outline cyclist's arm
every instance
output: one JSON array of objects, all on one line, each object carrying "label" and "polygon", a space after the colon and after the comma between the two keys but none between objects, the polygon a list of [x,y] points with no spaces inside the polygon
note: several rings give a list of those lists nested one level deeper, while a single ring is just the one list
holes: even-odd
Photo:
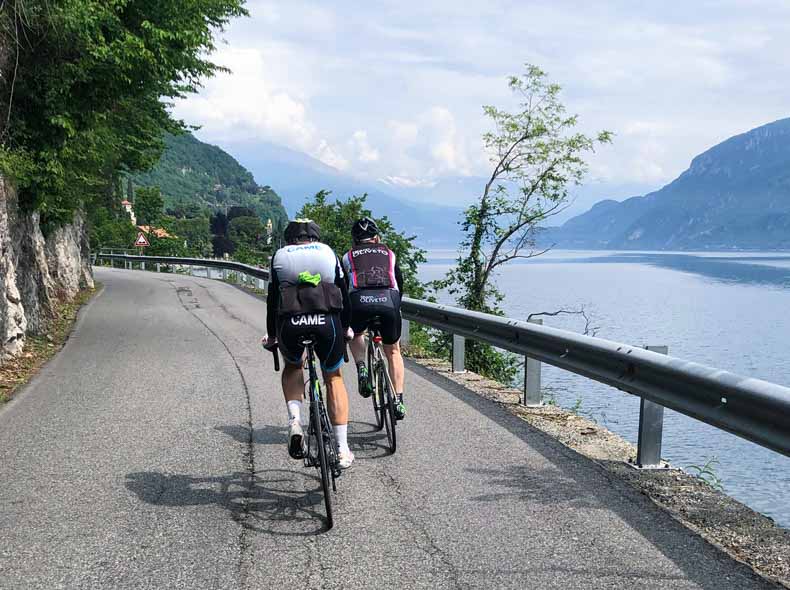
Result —
[{"label": "cyclist's arm", "polygon": [[403,277],[402,272],[399,266],[396,261],[394,268],[394,272],[397,286],[401,294],[403,294]]},{"label": "cyclist's arm", "polygon": [[341,323],[344,330],[350,327],[351,315],[351,306],[348,291],[346,275],[342,269],[339,260],[336,267],[335,284],[341,291],[343,303],[343,308],[340,315]]},{"label": "cyclist's arm", "polygon": [[341,261],[341,269],[343,272],[344,277],[343,278],[347,290],[350,289],[350,280],[351,282],[350,274],[351,270],[350,269],[349,253],[346,253],[343,257]]},{"label": "cyclist's arm", "polygon": [[276,273],[272,267],[270,270],[270,278],[267,296],[267,331],[271,338],[274,338],[276,334],[276,317],[278,312],[279,298],[279,282]]}]

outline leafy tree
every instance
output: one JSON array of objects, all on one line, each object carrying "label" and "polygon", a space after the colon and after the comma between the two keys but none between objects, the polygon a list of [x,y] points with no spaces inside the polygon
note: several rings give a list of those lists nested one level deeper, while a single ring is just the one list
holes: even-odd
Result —
[{"label": "leafy tree", "polygon": [[226,254],[233,255],[236,249],[235,243],[226,237],[221,235],[214,235],[211,240],[213,255],[218,258],[223,258]]},{"label": "leafy tree", "polygon": [[340,200],[329,201],[330,191],[320,191],[298,211],[297,217],[309,218],[316,222],[321,228],[322,241],[328,244],[340,256],[352,247],[351,229],[355,221],[361,217],[368,216],[374,219],[381,231],[382,242],[388,245],[395,253],[404,278],[404,292],[410,296],[419,297],[424,296],[424,287],[418,279],[418,265],[426,261],[425,251],[413,245],[414,236],[408,236],[396,230],[386,216],[377,218],[365,207],[366,195],[350,197],[344,201]]},{"label": "leafy tree", "polygon": [[228,233],[228,219],[225,213],[220,210],[210,217],[210,230],[213,235],[227,237]]},{"label": "leafy tree", "polygon": [[57,3],[44,0],[7,0],[0,11],[0,47],[14,54],[0,60],[0,103],[5,107],[0,117],[0,172],[16,181],[22,207],[40,211],[45,228],[71,220],[74,211],[85,203],[104,202],[117,188],[118,173],[125,170],[142,170],[155,163],[162,150],[163,131],[181,132],[185,125],[170,116],[167,101],[195,91],[201,80],[221,69],[205,57],[214,49],[214,36],[233,17],[245,14],[242,0],[66,0]]},{"label": "leafy tree", "polygon": [[104,248],[121,248],[126,249],[131,247],[136,236],[136,228],[132,225],[128,214],[124,211],[114,211],[110,208],[100,207],[92,210],[89,220],[91,225],[90,236],[90,243],[92,251],[98,251]]},{"label": "leafy tree", "polygon": [[168,216],[163,218],[162,225],[171,235],[176,236],[181,240],[184,245],[186,255],[199,257],[211,255],[213,251],[211,240],[211,235],[209,229],[209,221],[207,216],[188,218],[175,218]]},{"label": "leafy tree", "polygon": [[229,222],[239,217],[256,217],[255,212],[251,209],[247,207],[239,206],[230,207],[227,213],[227,218]]},{"label": "leafy tree", "polygon": [[[438,289],[447,289],[465,309],[501,315],[502,296],[494,283],[495,271],[503,265],[514,260],[533,257],[543,253],[535,247],[535,238],[542,222],[561,211],[568,198],[568,186],[580,183],[587,171],[585,156],[594,151],[595,145],[611,142],[611,133],[603,131],[593,138],[575,130],[578,120],[576,115],[568,115],[560,99],[560,86],[548,81],[546,73],[534,65],[527,65],[525,74],[509,78],[509,86],[520,102],[514,113],[485,105],[484,110],[494,129],[482,136],[493,168],[478,201],[466,209],[462,225],[465,234],[457,264],[444,278],[433,285]],[[471,370],[508,382],[516,372],[515,362],[510,357],[495,352],[488,344],[470,341],[466,347],[467,364]]]},{"label": "leafy tree", "polygon": [[228,233],[228,237],[238,245],[255,246],[262,244],[265,239],[265,228],[259,218],[255,216],[239,216],[232,219],[229,224]]},{"label": "leafy tree", "polygon": [[136,215],[138,224],[154,226],[160,222],[163,214],[164,201],[159,187],[140,187],[136,190],[135,197],[134,210]]}]

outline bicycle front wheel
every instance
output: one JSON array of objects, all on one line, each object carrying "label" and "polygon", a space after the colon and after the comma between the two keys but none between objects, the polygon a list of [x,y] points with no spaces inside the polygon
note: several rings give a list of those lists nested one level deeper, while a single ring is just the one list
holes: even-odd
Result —
[{"label": "bicycle front wheel", "polygon": [[396,427],[395,404],[394,396],[389,385],[388,379],[384,374],[385,368],[382,363],[379,367],[379,371],[381,384],[382,400],[382,420],[385,424],[389,448],[391,454],[396,453]]},{"label": "bicycle front wheel", "polygon": [[320,472],[327,519],[327,531],[333,527],[332,499],[331,498],[331,481],[332,475],[328,455],[324,441],[324,435],[321,424],[320,413],[318,406],[318,402],[314,400],[311,404],[311,418],[312,430],[314,434],[318,457],[318,465]]}]

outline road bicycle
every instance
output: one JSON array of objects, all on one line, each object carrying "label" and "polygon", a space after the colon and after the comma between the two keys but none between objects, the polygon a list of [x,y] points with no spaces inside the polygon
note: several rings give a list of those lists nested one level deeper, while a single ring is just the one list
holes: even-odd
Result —
[{"label": "road bicycle", "polygon": [[373,317],[369,323],[366,361],[373,391],[372,397],[374,410],[376,417],[376,424],[378,431],[386,427],[387,436],[390,453],[395,453],[397,444],[396,433],[395,399],[393,386],[384,352],[380,330],[380,321],[379,317]]},{"label": "road bicycle", "polygon": [[[305,397],[309,400],[310,408],[309,413],[310,417],[307,432],[306,454],[304,458],[304,467],[314,467],[320,471],[326,513],[327,531],[333,527],[332,497],[330,491],[330,484],[332,492],[336,492],[336,479],[341,475],[342,471],[339,466],[338,452],[333,430],[324,403],[316,368],[313,336],[309,335],[300,338],[300,344],[306,349],[306,359],[305,364],[308,371],[308,380],[305,386]],[[279,356],[277,346],[268,349],[274,354],[274,365],[275,371],[279,371]]]}]

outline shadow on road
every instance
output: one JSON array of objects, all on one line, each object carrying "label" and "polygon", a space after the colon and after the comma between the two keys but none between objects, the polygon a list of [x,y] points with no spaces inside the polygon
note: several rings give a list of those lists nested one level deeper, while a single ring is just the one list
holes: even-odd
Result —
[{"label": "shadow on road", "polygon": [[351,421],[349,424],[349,445],[358,460],[367,460],[390,456],[386,433],[382,430],[377,430],[375,424],[365,422]]},{"label": "shadow on road", "polygon": [[537,469],[525,465],[507,469],[481,468],[464,470],[471,473],[488,477],[492,492],[472,497],[473,501],[490,502],[512,499],[541,503],[554,506],[570,506],[590,508],[601,508],[600,502],[590,488],[573,478],[558,474],[557,469]]},{"label": "shadow on road", "polygon": [[199,476],[153,472],[138,472],[127,474],[126,487],[144,502],[153,505],[177,508],[181,507],[215,505],[226,510],[244,527],[258,532],[286,536],[312,536],[324,532],[325,524],[320,479],[310,471],[274,469],[257,471],[253,477],[244,472],[236,472],[221,476]]},{"label": "shadow on road", "polygon": [[[288,428],[285,426],[264,425],[263,427],[253,429],[252,441],[254,444],[267,445],[273,445],[282,444],[285,449]],[[215,427],[215,430],[219,431],[231,437],[238,442],[245,443],[249,443],[250,439],[250,432],[248,427],[241,425],[224,425]]]}]

